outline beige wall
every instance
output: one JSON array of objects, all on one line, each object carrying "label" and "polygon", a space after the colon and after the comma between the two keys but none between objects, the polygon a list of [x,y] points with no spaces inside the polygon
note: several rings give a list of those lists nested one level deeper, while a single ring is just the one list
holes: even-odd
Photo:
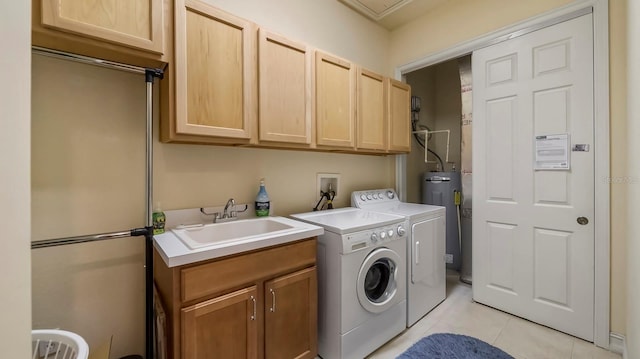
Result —
[{"label": "beige wall", "polygon": [[[144,208],[145,84],[142,76],[42,56],[34,54],[32,68],[32,239],[36,240],[125,230],[144,226]],[[144,239],[139,237],[32,250],[33,328],[61,328],[78,333],[93,347],[100,345],[113,336],[112,357],[117,358],[131,354],[144,354]]]},{"label": "beige wall", "polygon": [[[428,126],[430,129],[434,129],[436,121],[436,75],[433,67],[428,67],[408,74],[406,78],[406,82],[411,85],[412,95],[420,97],[421,101],[421,109],[418,115],[418,122],[416,128],[421,130],[420,125]],[[435,164],[424,162],[424,149],[419,145],[415,139],[412,139],[412,145],[411,152],[406,155],[406,201],[413,203],[421,203],[421,199],[422,177],[424,173],[435,168]],[[430,154],[427,160],[432,161],[438,161]]]},{"label": "beige wall", "polygon": [[627,242],[630,238],[627,234],[628,223],[627,202],[629,195],[628,190],[630,186],[629,182],[621,179],[629,178],[630,174],[627,168],[627,157],[630,152],[627,143],[627,108],[627,34],[626,29],[627,21],[627,0],[610,0],[609,33],[610,49],[610,125],[611,177],[618,180],[612,181],[611,190],[611,282],[611,331],[624,334],[628,316],[625,309],[627,305],[627,276],[629,272],[627,266],[631,262],[627,262]]},{"label": "beige wall", "polygon": [[385,157],[291,151],[165,144],[159,146],[156,159],[156,199],[160,201],[165,208],[174,209],[224,205],[228,198],[233,197],[237,203],[253,203],[258,190],[260,178],[265,178],[266,188],[276,215],[287,215],[294,213],[311,211],[319,198],[316,194],[316,181],[317,173],[340,173],[339,192],[333,204],[337,207],[350,206],[350,193],[356,190],[382,188],[394,185],[394,163],[393,156]]},{"label": "beige wall", "polygon": [[[515,1],[509,0],[459,0],[446,2],[423,16],[391,33],[390,65],[392,70],[409,63],[507,26],[572,2],[568,0]],[[611,68],[610,73],[611,123],[611,173],[613,178],[621,178],[629,176],[625,163],[626,153],[626,71],[625,67],[626,49],[625,17],[626,11],[626,0],[610,0],[610,56]],[[612,185],[611,228],[611,331],[625,334],[626,318],[625,302],[627,297],[626,288],[627,259],[625,254],[627,233],[625,229],[627,215],[625,202],[617,198],[625,198],[627,184]]]},{"label": "beige wall", "polygon": [[30,225],[29,202],[29,140],[30,56],[30,1],[0,2],[0,47],[2,51],[0,58],[0,76],[3,80],[3,84],[0,88],[0,168],[0,217],[4,223],[1,237],[2,247],[0,254],[0,287],[2,291],[0,298],[0,349],[2,358],[30,358],[31,326],[30,250],[29,243]]},{"label": "beige wall", "polygon": [[457,0],[445,2],[419,18],[392,32],[391,37],[390,64],[391,71],[400,66],[446,49],[458,44],[472,39],[552,9],[573,2],[569,0],[547,0],[525,1],[495,0]]},{"label": "beige wall", "polygon": [[388,71],[389,32],[336,0],[309,1],[291,0],[242,0],[204,0],[231,13],[252,21],[267,29],[342,57],[382,74],[391,75]]},{"label": "beige wall", "polygon": [[446,159],[447,137],[445,133],[436,134],[432,137],[435,143],[435,150],[441,157],[445,163],[445,167],[444,171],[450,171],[455,163],[456,171],[459,171],[460,167],[461,120],[462,108],[461,97],[460,76],[458,62],[456,59],[435,65],[436,79],[436,122],[434,130],[450,130],[449,147],[449,152],[448,163]]},{"label": "beige wall", "polygon": [[[640,262],[637,257],[640,252],[640,223],[636,220],[628,223],[628,233],[633,234],[628,237],[628,281],[626,282],[628,290],[626,338],[627,342],[627,358],[640,358]],[[628,202],[629,218],[637,219],[640,215],[640,189],[639,185],[640,173],[640,165],[638,153],[640,153],[640,121],[640,104],[637,100],[628,102],[628,115],[631,120],[628,127],[629,159],[628,165],[630,178],[634,179],[628,191],[631,200]],[[637,99],[640,94],[640,70],[637,66],[640,62],[640,24],[637,20],[640,16],[640,5],[638,1],[631,0],[628,5],[627,17],[628,21],[628,63],[633,65],[628,67],[628,73],[630,80],[628,84],[628,94],[630,99]]]},{"label": "beige wall", "polygon": [[[38,56],[33,57],[32,196],[33,240],[129,229],[144,225],[144,147],[145,85],[142,76]],[[155,117],[154,199],[165,209],[192,208],[223,205],[232,196],[239,203],[254,202],[260,179],[264,176],[275,214],[281,215],[310,211],[316,203],[316,173],[337,173],[341,175],[336,207],[349,206],[351,191],[394,186],[395,156],[375,156],[159,143],[157,133],[158,123]],[[60,327],[80,333],[93,346],[100,345],[113,334],[112,358],[144,353],[144,258],[142,237],[33,250],[33,328]],[[388,68],[386,53],[389,33],[335,1],[306,2],[280,0],[271,2],[251,1],[211,1],[237,15],[267,25],[273,30],[381,72]]]}]

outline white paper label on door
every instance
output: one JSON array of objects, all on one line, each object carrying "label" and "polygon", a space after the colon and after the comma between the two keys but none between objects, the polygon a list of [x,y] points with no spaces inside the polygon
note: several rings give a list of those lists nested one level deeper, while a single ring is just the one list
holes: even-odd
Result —
[{"label": "white paper label on door", "polygon": [[535,157],[534,170],[570,170],[569,145],[569,134],[557,134],[555,135],[549,135],[535,136]]}]

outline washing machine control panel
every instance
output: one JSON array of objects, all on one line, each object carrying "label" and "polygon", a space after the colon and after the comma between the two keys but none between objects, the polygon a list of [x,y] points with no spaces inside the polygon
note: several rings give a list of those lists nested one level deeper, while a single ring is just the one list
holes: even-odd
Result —
[{"label": "washing machine control panel", "polygon": [[353,252],[377,246],[384,246],[385,243],[398,240],[405,240],[407,231],[409,225],[407,221],[403,221],[398,223],[390,225],[378,227],[348,234],[343,235],[343,254],[347,254]]},{"label": "washing machine control panel", "polygon": [[385,203],[396,202],[400,202],[394,189],[389,188],[385,189],[362,191],[356,191],[352,192],[351,199],[351,205],[355,207],[361,207],[362,204]]}]

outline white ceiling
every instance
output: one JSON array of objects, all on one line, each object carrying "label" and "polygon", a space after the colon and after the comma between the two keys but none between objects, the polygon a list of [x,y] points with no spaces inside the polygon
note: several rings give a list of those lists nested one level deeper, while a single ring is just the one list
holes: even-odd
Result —
[{"label": "white ceiling", "polygon": [[411,21],[427,12],[433,8],[448,0],[337,0],[347,5],[356,11],[389,30],[397,28]]}]

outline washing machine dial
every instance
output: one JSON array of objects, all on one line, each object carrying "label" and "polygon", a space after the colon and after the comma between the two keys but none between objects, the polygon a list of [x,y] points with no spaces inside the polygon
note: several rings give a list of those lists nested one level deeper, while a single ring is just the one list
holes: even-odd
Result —
[{"label": "washing machine dial", "polygon": [[362,201],[366,201],[366,197],[365,194],[361,194],[360,197],[360,198]]},{"label": "washing machine dial", "polygon": [[397,231],[398,235],[402,237],[403,236],[406,234],[406,231],[402,225],[400,225],[397,227]]},{"label": "washing machine dial", "polygon": [[378,194],[377,193],[373,193],[373,199],[378,199]]},{"label": "washing machine dial", "polygon": [[370,238],[372,242],[372,243],[376,243],[378,240],[378,235],[376,233],[372,233]]},{"label": "washing machine dial", "polygon": [[387,234],[385,231],[382,231],[380,234],[381,241],[382,240],[384,240],[386,238]]},{"label": "washing machine dial", "polygon": [[393,191],[390,190],[386,192],[387,196],[389,199],[393,199],[395,196]]},{"label": "washing machine dial", "polygon": [[394,235],[394,231],[391,229],[390,228],[387,232],[389,238],[392,238]]}]

